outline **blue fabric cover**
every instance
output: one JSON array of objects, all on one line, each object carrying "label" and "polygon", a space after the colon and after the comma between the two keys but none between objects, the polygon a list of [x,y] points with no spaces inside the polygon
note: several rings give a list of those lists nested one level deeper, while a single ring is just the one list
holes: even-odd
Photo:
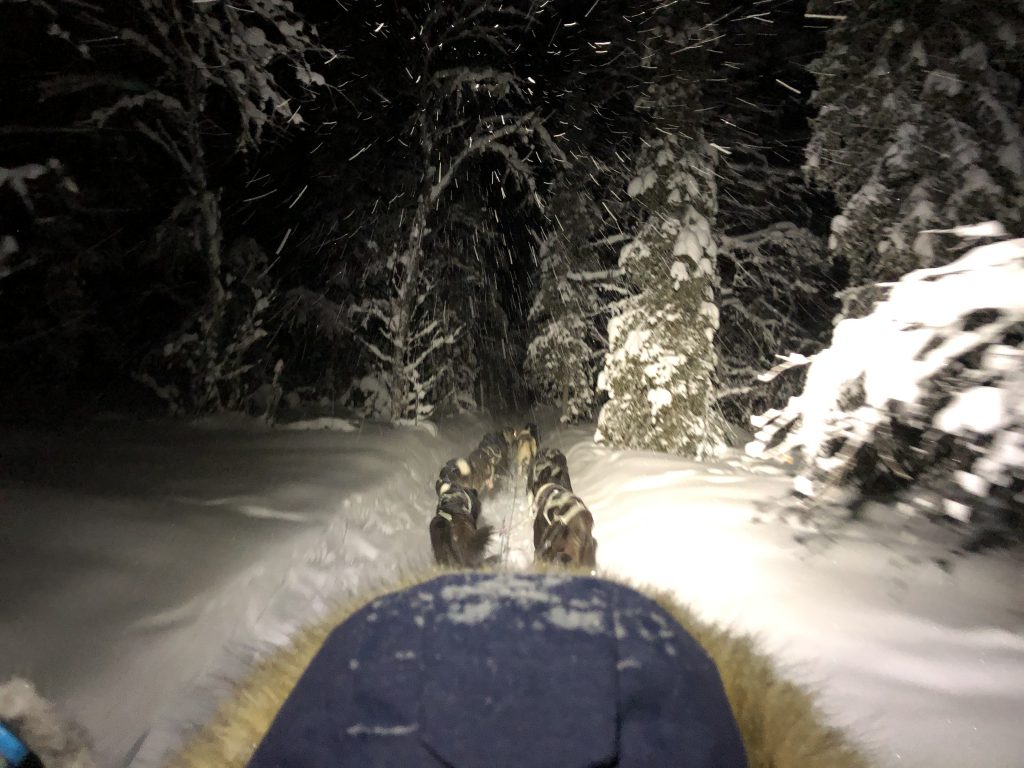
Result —
[{"label": "blue fabric cover", "polygon": [[452,767],[457,768],[583,768],[588,766],[710,768],[747,766],[742,743],[714,663],[672,617],[650,599],[629,588],[595,578],[544,574],[449,574],[373,601],[333,630],[283,706],[248,765],[252,768]]}]

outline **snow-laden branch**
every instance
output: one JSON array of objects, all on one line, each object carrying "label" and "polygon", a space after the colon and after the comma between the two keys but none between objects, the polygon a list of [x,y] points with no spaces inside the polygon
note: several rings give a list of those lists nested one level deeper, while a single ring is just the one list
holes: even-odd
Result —
[{"label": "snow-laden branch", "polygon": [[[459,5],[446,2],[439,3],[428,15],[421,27],[431,52],[439,50],[446,45],[450,46],[462,39],[469,39],[469,35],[490,29],[498,29],[507,27],[515,23],[529,23],[531,18],[530,14],[508,4],[491,2],[490,0],[478,0]],[[485,16],[490,16],[491,24],[485,24]],[[405,13],[411,20],[411,14]]]},{"label": "snow-laden branch", "polygon": [[591,242],[587,243],[587,247],[591,248],[595,248],[607,246],[611,246],[630,241],[634,239],[635,235],[627,233],[616,233]]},{"label": "snow-laden branch", "polygon": [[63,174],[63,167],[57,159],[52,158],[45,164],[31,163],[10,168],[0,167],[0,191],[5,187],[10,188],[20,199],[29,211],[33,210],[28,184],[52,173]]},{"label": "snow-laden branch", "polygon": [[752,232],[739,235],[720,235],[720,248],[724,250],[742,246],[758,245],[770,241],[778,241],[801,235],[806,231],[791,222],[785,221],[776,223]]},{"label": "snow-laden branch", "polygon": [[178,98],[166,93],[156,90],[152,90],[147,93],[123,96],[109,106],[94,110],[91,114],[89,120],[98,127],[103,127],[114,117],[123,112],[154,106],[159,108],[161,112],[171,117],[180,124],[185,118],[186,110],[183,104]]},{"label": "snow-laden branch", "polygon": [[362,344],[373,357],[385,366],[389,366],[392,361],[391,356],[382,351],[374,342],[368,340],[360,335],[355,335],[356,340]]},{"label": "snow-laden branch", "polygon": [[470,158],[492,150],[497,143],[506,138],[517,134],[528,135],[530,131],[530,125],[534,118],[533,113],[528,113],[515,121],[496,129],[478,131],[469,139],[465,148],[453,158],[448,169],[430,189],[429,200],[431,204],[435,203],[449,185],[463,164]]},{"label": "snow-laden branch", "polygon": [[[1024,454],[1024,381],[1019,335],[1024,313],[1024,239],[977,247],[949,266],[906,274],[866,318],[844,319],[836,326],[831,346],[813,357],[803,391],[782,409],[772,409],[751,421],[760,429],[747,450],[750,455],[783,454],[798,449],[808,468],[799,480],[801,493],[813,494],[817,483],[860,481],[868,491],[877,473],[909,481],[937,484],[944,496],[945,511],[967,520],[992,509],[1005,526],[1012,512],[1003,506],[1023,480],[1020,457]],[[957,457],[956,471],[951,471],[949,456]]]},{"label": "snow-laden branch", "polygon": [[140,120],[135,120],[134,125],[139,132],[158,146],[171,158],[176,161],[182,172],[186,177],[194,171],[191,163],[171,137],[158,124],[151,126]]},{"label": "snow-laden branch", "polygon": [[772,380],[780,374],[795,367],[811,364],[813,356],[809,358],[801,354],[795,353],[791,353],[787,355],[776,355],[780,362],[768,371],[758,374],[757,380],[761,382],[768,382]]},{"label": "snow-laden branch", "polygon": [[619,268],[615,268],[605,270],[581,272],[567,272],[568,279],[579,282],[590,283],[607,281],[612,280],[620,280],[624,274],[624,270]]},{"label": "snow-laden branch", "polygon": [[464,92],[467,88],[471,94],[480,95],[486,94],[493,99],[504,99],[510,95],[522,95],[523,91],[520,80],[514,73],[489,67],[476,68],[464,67],[457,67],[435,71],[431,77],[431,83],[443,99],[455,97],[458,104],[464,96]]}]

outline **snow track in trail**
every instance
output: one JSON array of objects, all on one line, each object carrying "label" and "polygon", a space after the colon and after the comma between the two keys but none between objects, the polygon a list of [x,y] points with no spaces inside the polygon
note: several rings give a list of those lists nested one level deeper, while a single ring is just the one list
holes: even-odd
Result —
[{"label": "snow track in trail", "polygon": [[496,557],[502,567],[521,570],[530,567],[533,562],[532,518],[524,481],[520,480],[510,487],[497,492],[485,498],[482,502],[482,522],[493,525],[495,532],[487,551],[488,557]]},{"label": "snow track in trail", "polygon": [[[381,480],[366,490],[350,493],[335,501],[324,526],[293,540],[268,562],[257,565],[237,581],[234,599],[245,602],[246,616],[228,644],[230,657],[223,657],[215,680],[205,682],[206,694],[197,697],[196,691],[183,691],[177,702],[164,713],[131,768],[158,766],[168,750],[176,747],[189,724],[207,719],[211,710],[196,704],[212,703],[225,694],[223,679],[237,679],[255,659],[290,641],[297,631],[315,621],[348,597],[389,584],[409,573],[419,573],[432,564],[427,527],[437,502],[432,487],[436,472],[454,448],[427,432],[389,431],[395,450],[384,452]],[[400,444],[413,443],[412,449],[401,450]]]}]

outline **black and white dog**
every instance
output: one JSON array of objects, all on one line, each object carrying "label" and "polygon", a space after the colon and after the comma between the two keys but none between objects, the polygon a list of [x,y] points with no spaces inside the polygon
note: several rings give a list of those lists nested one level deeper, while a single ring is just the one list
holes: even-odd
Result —
[{"label": "black and white dog", "polygon": [[593,535],[594,520],[592,514],[580,498],[563,486],[553,483],[547,483],[538,488],[533,500],[535,560],[582,568],[596,568],[596,556],[597,542]]},{"label": "black and white dog", "polygon": [[437,508],[429,526],[430,538],[435,560],[439,565],[453,567],[479,567],[483,565],[485,552],[493,532],[490,525],[478,525],[481,509],[479,498],[475,490],[453,485],[440,493]]},{"label": "black and white dog", "polygon": [[530,500],[534,497],[541,486],[552,482],[572,492],[572,488],[566,456],[559,450],[554,448],[546,448],[539,452],[530,466],[528,476],[527,486]]}]

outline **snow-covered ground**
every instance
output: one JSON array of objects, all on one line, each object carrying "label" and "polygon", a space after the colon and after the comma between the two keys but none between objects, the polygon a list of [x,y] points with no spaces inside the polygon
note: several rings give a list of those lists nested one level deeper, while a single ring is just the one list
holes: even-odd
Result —
[{"label": "snow-covered ground", "polygon": [[761,505],[788,493],[793,479],[780,468],[750,461],[736,453],[715,464],[701,464],[654,453],[620,452],[598,447],[578,433],[566,441],[574,486],[594,512],[599,564],[608,571],[671,590],[703,616],[760,635],[768,649],[800,680],[815,686],[835,723],[854,729],[882,766],[1020,768],[1024,762],[1024,559],[1020,552],[961,557],[950,555],[954,535],[923,520],[882,506],[869,509],[866,520],[832,530],[827,536],[805,533],[757,512]]},{"label": "snow-covered ground", "polygon": [[27,676],[93,733],[101,766],[151,765],[188,723],[204,718],[225,682],[253,657],[322,611],[335,598],[430,563],[425,529],[434,507],[432,484],[439,465],[471,438],[468,430],[460,444],[419,431],[370,427],[349,433],[344,423],[320,423],[343,431],[269,430],[241,421],[196,427],[111,424],[65,435],[0,431],[0,679],[16,673]]},{"label": "snow-covered ground", "polygon": [[[15,672],[29,676],[95,734],[101,765],[151,766],[190,722],[205,717],[219,691],[252,657],[352,592],[430,562],[427,525],[433,510],[432,480],[445,459],[468,451],[484,431],[482,424],[466,420],[444,426],[439,434],[328,422],[306,425],[333,429],[266,430],[243,423],[194,427],[110,424],[64,435],[12,431],[0,434],[0,510],[3,522],[0,564],[0,678]],[[595,513],[600,568],[672,590],[705,616],[757,633],[795,676],[816,686],[836,723],[856,729],[884,766],[1019,768],[1024,762],[1024,568],[1020,553],[950,556],[951,534],[894,510],[873,507],[865,519],[821,536],[795,530],[757,509],[788,492],[791,481],[783,469],[733,454],[714,464],[596,447],[585,430],[567,430],[545,441],[566,450],[575,487]],[[511,522],[507,560],[515,566],[532,560],[532,533],[521,492],[506,492],[486,502],[485,514],[497,529]]]}]

